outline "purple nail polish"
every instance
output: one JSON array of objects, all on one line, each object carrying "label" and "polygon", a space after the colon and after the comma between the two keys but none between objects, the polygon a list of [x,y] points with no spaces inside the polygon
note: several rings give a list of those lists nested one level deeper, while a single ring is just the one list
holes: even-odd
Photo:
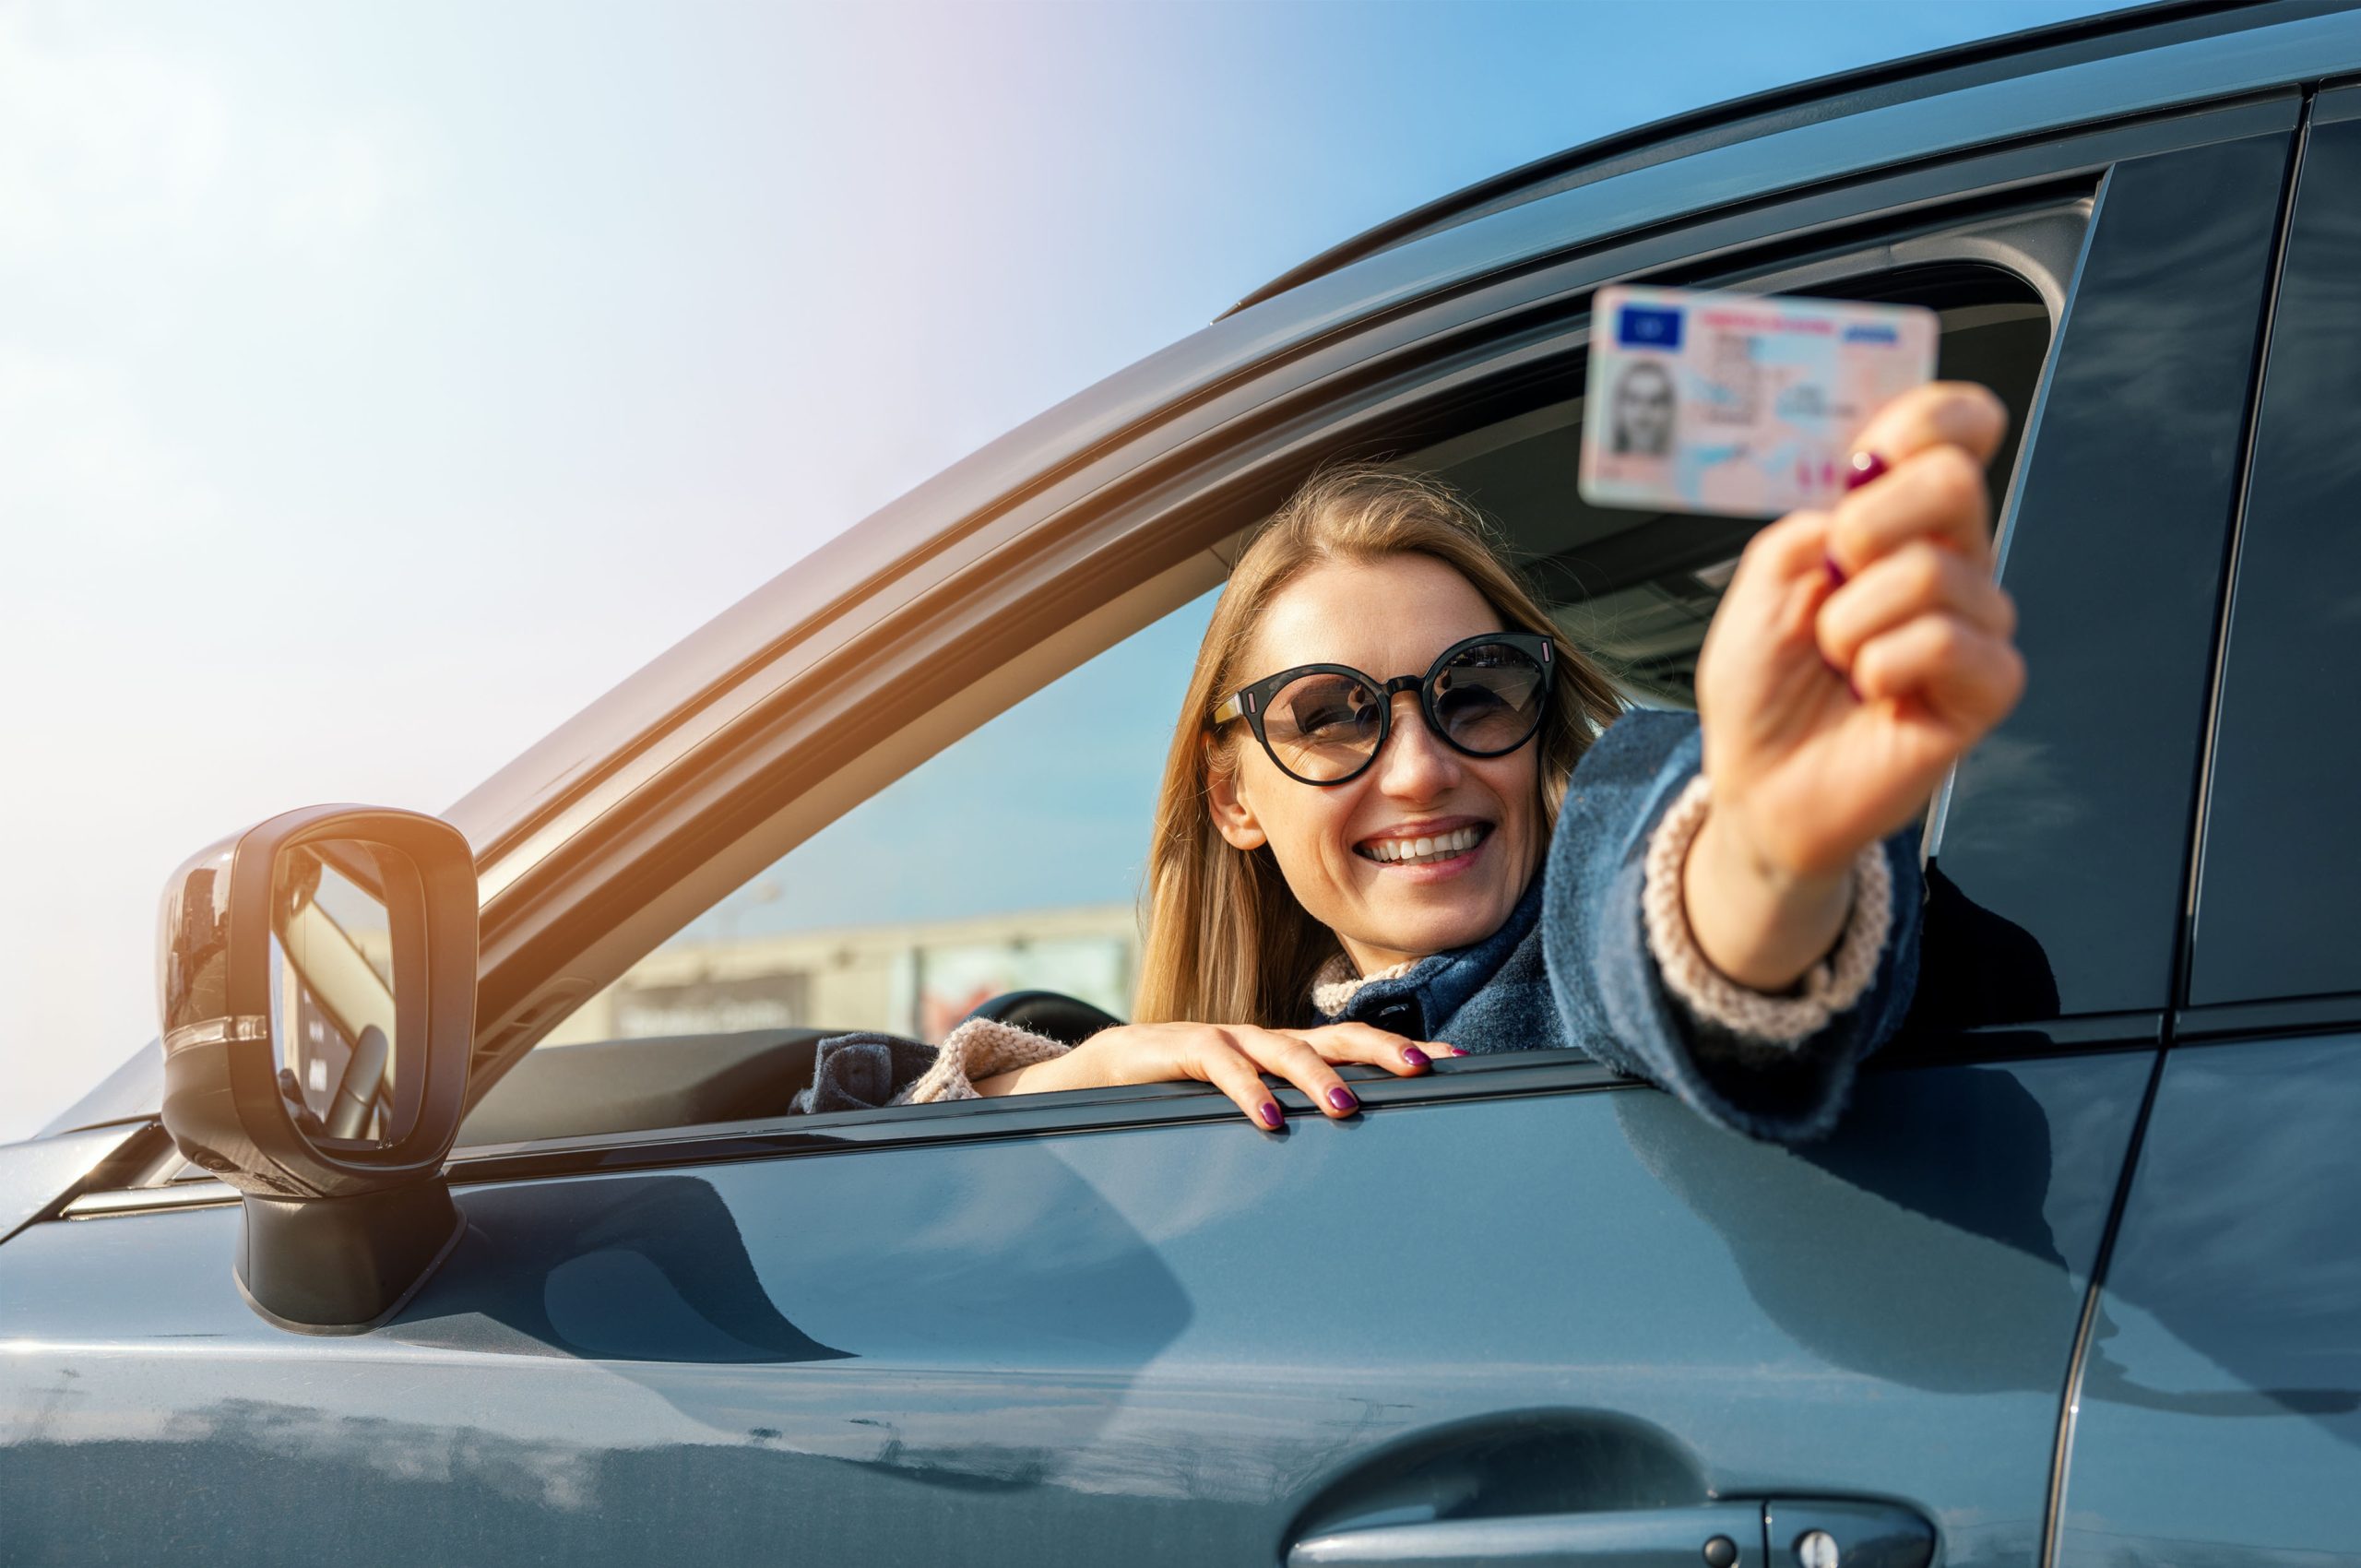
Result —
[{"label": "purple nail polish", "polygon": [[1359,1103],[1351,1091],[1341,1085],[1328,1091],[1327,1098],[1329,1103],[1339,1112],[1350,1112],[1358,1109]]},{"label": "purple nail polish", "polygon": [[1258,1117],[1266,1127],[1275,1131],[1282,1126],[1284,1120],[1283,1111],[1275,1101],[1265,1101],[1258,1109]]},{"label": "purple nail polish", "polygon": [[1446,1045],[1442,1048],[1450,1055],[1453,1057],[1464,1057],[1471,1053],[1463,1049]]},{"label": "purple nail polish", "polygon": [[1848,580],[1848,576],[1832,554],[1823,553],[1823,573],[1832,589],[1843,587]]},{"label": "purple nail polish", "polygon": [[1430,1065],[1430,1060],[1427,1053],[1416,1047],[1406,1047],[1403,1053],[1405,1061],[1413,1067],[1422,1068]]},{"label": "purple nail polish", "polygon": [[1888,471],[1889,465],[1883,457],[1875,452],[1856,452],[1849,460],[1845,487],[1848,493],[1873,481]]}]

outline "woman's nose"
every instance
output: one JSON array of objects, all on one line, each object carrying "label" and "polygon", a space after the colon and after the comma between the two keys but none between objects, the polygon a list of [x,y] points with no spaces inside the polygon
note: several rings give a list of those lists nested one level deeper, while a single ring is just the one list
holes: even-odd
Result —
[{"label": "woman's nose", "polygon": [[1415,692],[1395,693],[1387,744],[1377,761],[1380,788],[1390,796],[1406,800],[1429,799],[1458,781],[1459,757],[1430,729]]}]

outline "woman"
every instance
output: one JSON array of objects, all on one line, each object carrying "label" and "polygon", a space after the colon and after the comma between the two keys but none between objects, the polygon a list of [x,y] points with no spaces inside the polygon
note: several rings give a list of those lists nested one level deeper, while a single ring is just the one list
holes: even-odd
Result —
[{"label": "woman", "polygon": [[1211,1082],[1266,1129],[1283,1124],[1262,1074],[1289,1080],[1333,1117],[1358,1108],[1332,1064],[1354,1061],[1416,1075],[1438,1050],[1458,1054],[1572,1045],[1669,1089],[1711,1119],[1761,1138],[1809,1139],[1834,1125],[1857,1063],[1898,1028],[1915,982],[1920,885],[1914,824],[1944,771],[2011,708],[2023,685],[2011,604],[1994,580],[1983,469],[2006,427],[1999,402],[1978,386],[1937,383],[1895,401],[1864,431],[1851,490],[1832,511],[1791,514],[1750,543],[1709,630],[1697,672],[1698,716],[1619,712],[1608,683],[1572,648],[1448,491],[1415,478],[1356,469],[1317,478],[1256,536],[1233,572],[1207,630],[1164,776],[1149,870],[1150,920],[1137,1019],[1070,1048],[987,1019],[963,1023],[895,1102],[1190,1078]]}]

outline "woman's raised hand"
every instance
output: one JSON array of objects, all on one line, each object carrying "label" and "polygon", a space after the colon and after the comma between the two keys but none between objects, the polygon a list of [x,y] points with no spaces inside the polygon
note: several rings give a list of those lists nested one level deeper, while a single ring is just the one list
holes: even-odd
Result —
[{"label": "woman's raised hand", "polygon": [[1952,765],[2012,709],[2025,683],[2011,598],[1996,584],[1985,469],[2008,426],[2004,406],[1980,386],[1935,382],[1895,399],[1872,420],[1857,445],[1883,472],[1851,490],[1831,510],[1797,512],[1766,528],[1749,543],[1704,641],[1695,682],[1713,801],[1706,828],[1721,841],[1710,850],[1703,835],[1691,853],[1690,913],[1707,956],[1745,984],[1800,972],[1782,952],[1763,959],[1759,932],[1725,932],[1717,954],[1697,885],[1698,862],[1745,867],[1767,883],[1837,888],[1855,853],[1912,820]]},{"label": "woman's raised hand", "polygon": [[984,1095],[1186,1080],[1204,1081],[1221,1090],[1257,1125],[1275,1131],[1285,1115],[1261,1076],[1266,1073],[1293,1084],[1332,1120],[1354,1114],[1360,1102],[1330,1064],[1349,1062],[1380,1066],[1406,1077],[1427,1071],[1433,1054],[1462,1054],[1451,1046],[1420,1043],[1358,1022],[1282,1030],[1177,1022],[1120,1026],[1096,1034],[1061,1057],[980,1081],[974,1086]]}]

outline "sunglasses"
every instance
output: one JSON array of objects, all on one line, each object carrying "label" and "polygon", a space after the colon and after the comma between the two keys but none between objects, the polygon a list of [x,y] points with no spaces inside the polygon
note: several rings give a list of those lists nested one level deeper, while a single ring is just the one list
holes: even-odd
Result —
[{"label": "sunglasses", "polygon": [[1274,763],[1292,779],[1318,786],[1341,784],[1358,776],[1372,763],[1390,732],[1393,696],[1399,692],[1415,691],[1427,725],[1443,742],[1465,755],[1483,759],[1513,752],[1533,737],[1544,716],[1554,667],[1551,638],[1539,634],[1503,632],[1474,636],[1445,648],[1423,676],[1405,675],[1382,681],[1347,666],[1316,663],[1286,670],[1242,688],[1216,707],[1210,717],[1215,727],[1243,717]]}]

